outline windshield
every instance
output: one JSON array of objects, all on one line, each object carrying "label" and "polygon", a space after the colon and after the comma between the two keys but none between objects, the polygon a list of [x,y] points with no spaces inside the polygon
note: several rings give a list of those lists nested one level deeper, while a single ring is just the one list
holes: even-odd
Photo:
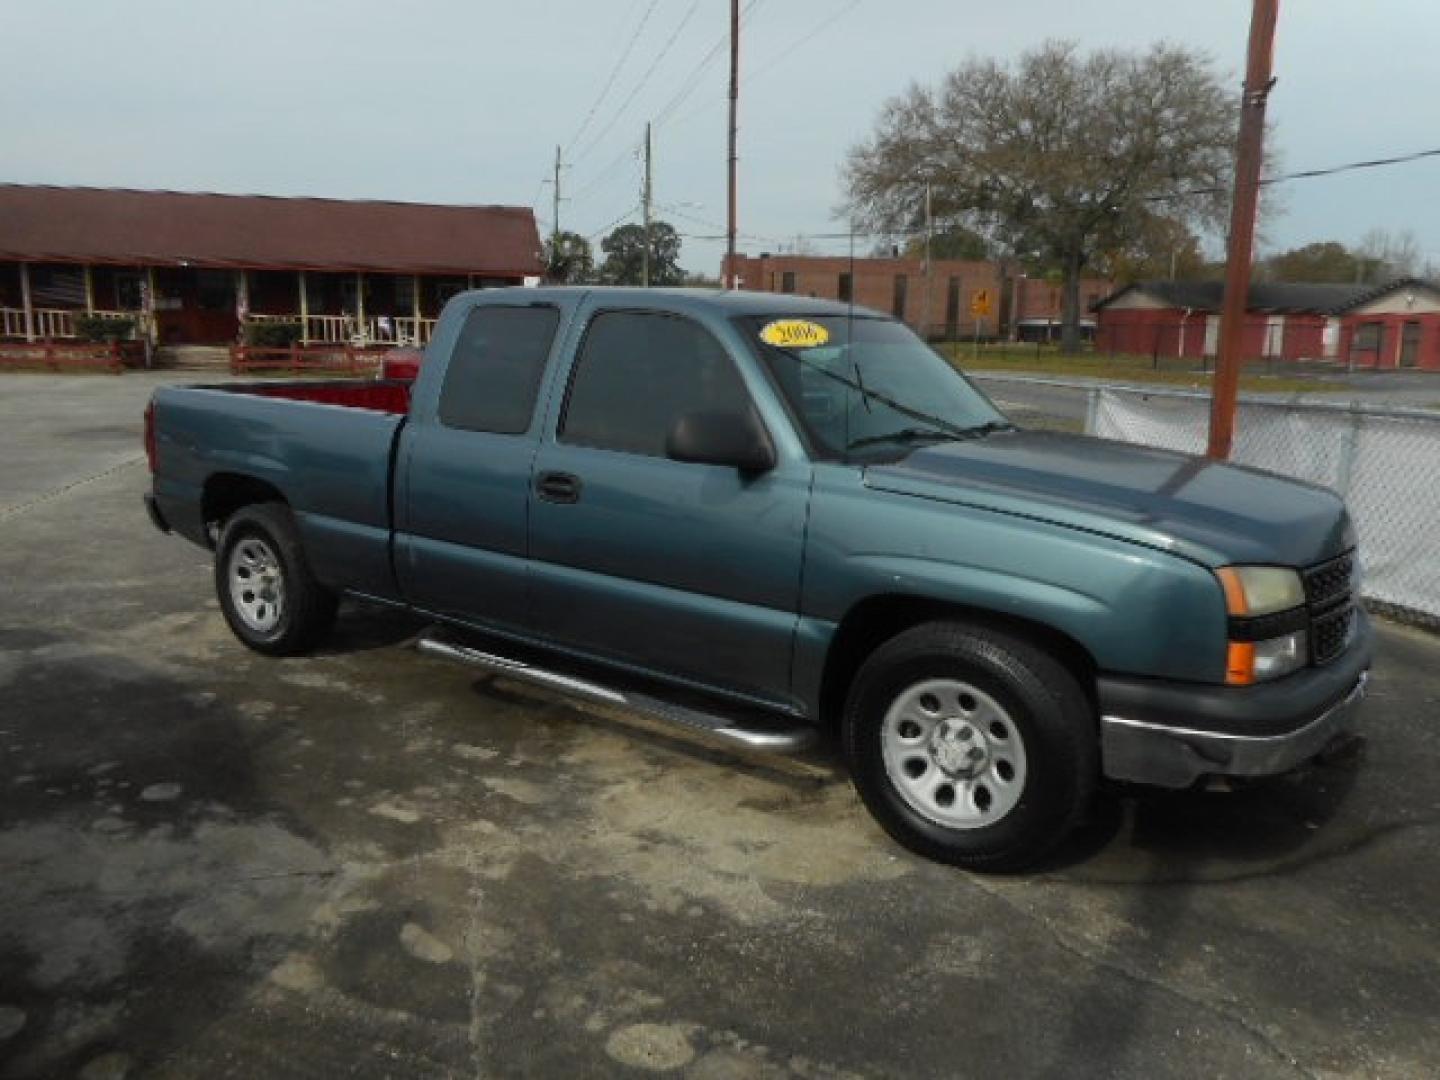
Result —
[{"label": "windshield", "polygon": [[901,322],[870,316],[837,316],[782,318],[766,316],[741,320],[757,350],[817,450],[825,457],[870,460],[895,456],[923,443],[975,437],[1010,427],[1004,416],[975,388]]}]

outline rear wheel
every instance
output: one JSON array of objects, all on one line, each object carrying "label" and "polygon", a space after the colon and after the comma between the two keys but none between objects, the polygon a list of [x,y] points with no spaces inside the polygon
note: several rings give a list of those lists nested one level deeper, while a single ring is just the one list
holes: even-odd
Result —
[{"label": "rear wheel", "polygon": [[848,699],[844,722],[844,748],[856,788],[877,821],[900,843],[926,857],[979,870],[1015,870],[1034,862],[1066,836],[1081,818],[1092,795],[1098,773],[1097,735],[1088,699],[1074,676],[1052,657],[1023,638],[961,623],[930,623],[908,630],[877,649],[858,672]]},{"label": "rear wheel", "polygon": [[220,607],[232,631],[248,647],[269,655],[297,655],[309,651],[333,623],[338,605],[337,597],[318,582],[309,569],[291,513],[282,503],[266,503],[243,507],[226,522],[216,549],[215,580]]}]

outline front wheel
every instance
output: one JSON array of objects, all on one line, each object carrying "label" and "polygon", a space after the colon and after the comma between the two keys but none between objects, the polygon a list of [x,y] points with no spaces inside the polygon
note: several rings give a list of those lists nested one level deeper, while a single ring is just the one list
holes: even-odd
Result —
[{"label": "front wheel", "polygon": [[265,502],[240,509],[226,522],[216,549],[215,582],[220,607],[232,631],[245,645],[261,653],[279,656],[300,655],[310,650],[334,621],[338,603],[336,596],[317,581],[309,569],[294,521],[286,505]]},{"label": "front wheel", "polygon": [[1012,871],[1035,862],[1070,832],[1088,807],[1098,774],[1098,739],[1089,701],[1073,674],[1050,655],[1018,636],[960,623],[929,623],[906,631],[877,649],[858,672],[848,698],[844,720],[844,748],[855,786],[874,817],[896,841],[928,858],[977,870]]}]

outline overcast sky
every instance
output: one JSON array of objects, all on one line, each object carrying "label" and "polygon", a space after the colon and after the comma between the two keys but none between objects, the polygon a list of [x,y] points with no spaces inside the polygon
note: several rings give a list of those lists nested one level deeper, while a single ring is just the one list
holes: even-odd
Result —
[{"label": "overcast sky", "polygon": [[[564,227],[597,234],[637,205],[641,169],[634,153],[646,118],[656,119],[655,198],[682,233],[718,233],[725,219],[725,55],[701,62],[728,32],[728,0],[626,0],[331,0],[123,0],[0,1],[0,179],[21,182],[535,205],[548,227],[551,189],[543,186],[558,142],[566,147]],[[1152,0],[757,0],[742,39],[740,230],[770,239],[837,229],[838,167],[846,149],[869,130],[882,102],[914,80],[931,84],[968,54],[1012,56],[1048,36],[1076,38],[1086,46],[1141,47],[1161,39],[1204,48],[1237,90],[1248,24],[1248,0],[1204,0],[1182,4]],[[1440,8],[1434,0],[1287,0],[1282,6],[1271,111],[1284,168],[1299,169],[1440,146]],[[1440,262],[1440,158],[1421,163],[1287,185],[1284,215],[1263,225],[1272,248],[1331,238],[1353,243],[1370,227],[1414,230],[1427,257]],[[719,242],[687,239],[681,260],[689,269],[718,273]],[[634,45],[603,98],[602,89],[632,39]],[[769,239],[745,241],[751,253],[779,246]]]}]

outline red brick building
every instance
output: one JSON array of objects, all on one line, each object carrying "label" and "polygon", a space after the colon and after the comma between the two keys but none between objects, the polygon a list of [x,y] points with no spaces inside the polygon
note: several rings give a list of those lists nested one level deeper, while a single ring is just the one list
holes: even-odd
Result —
[{"label": "red brick building", "polygon": [[449,205],[13,185],[0,185],[0,340],[41,341],[74,338],[77,315],[127,319],[160,344],[224,344],[234,342],[245,322],[288,321],[300,324],[303,342],[424,343],[445,300],[466,288],[520,284],[542,273],[540,240],[531,208]]},{"label": "red brick building", "polygon": [[[1005,274],[998,262],[935,259],[927,275],[924,259],[904,257],[892,258],[761,254],[757,257],[737,255],[733,266],[722,263],[722,280],[733,272],[741,289],[802,295],[845,301],[893,315],[929,337],[969,338],[978,331],[986,337],[1058,337],[1062,290],[1059,283]],[[1082,311],[1110,292],[1113,283],[1102,279],[1084,279],[1081,290]],[[990,313],[981,317],[972,314],[972,301],[982,291],[989,297]]]},{"label": "red brick building", "polygon": [[[1403,279],[1380,285],[1256,283],[1251,286],[1243,338],[1245,360],[1330,361],[1361,367],[1440,369],[1440,286],[1416,279]],[[1129,285],[1097,302],[1097,350],[1160,357],[1213,358],[1218,348],[1223,282],[1146,281]]]}]

